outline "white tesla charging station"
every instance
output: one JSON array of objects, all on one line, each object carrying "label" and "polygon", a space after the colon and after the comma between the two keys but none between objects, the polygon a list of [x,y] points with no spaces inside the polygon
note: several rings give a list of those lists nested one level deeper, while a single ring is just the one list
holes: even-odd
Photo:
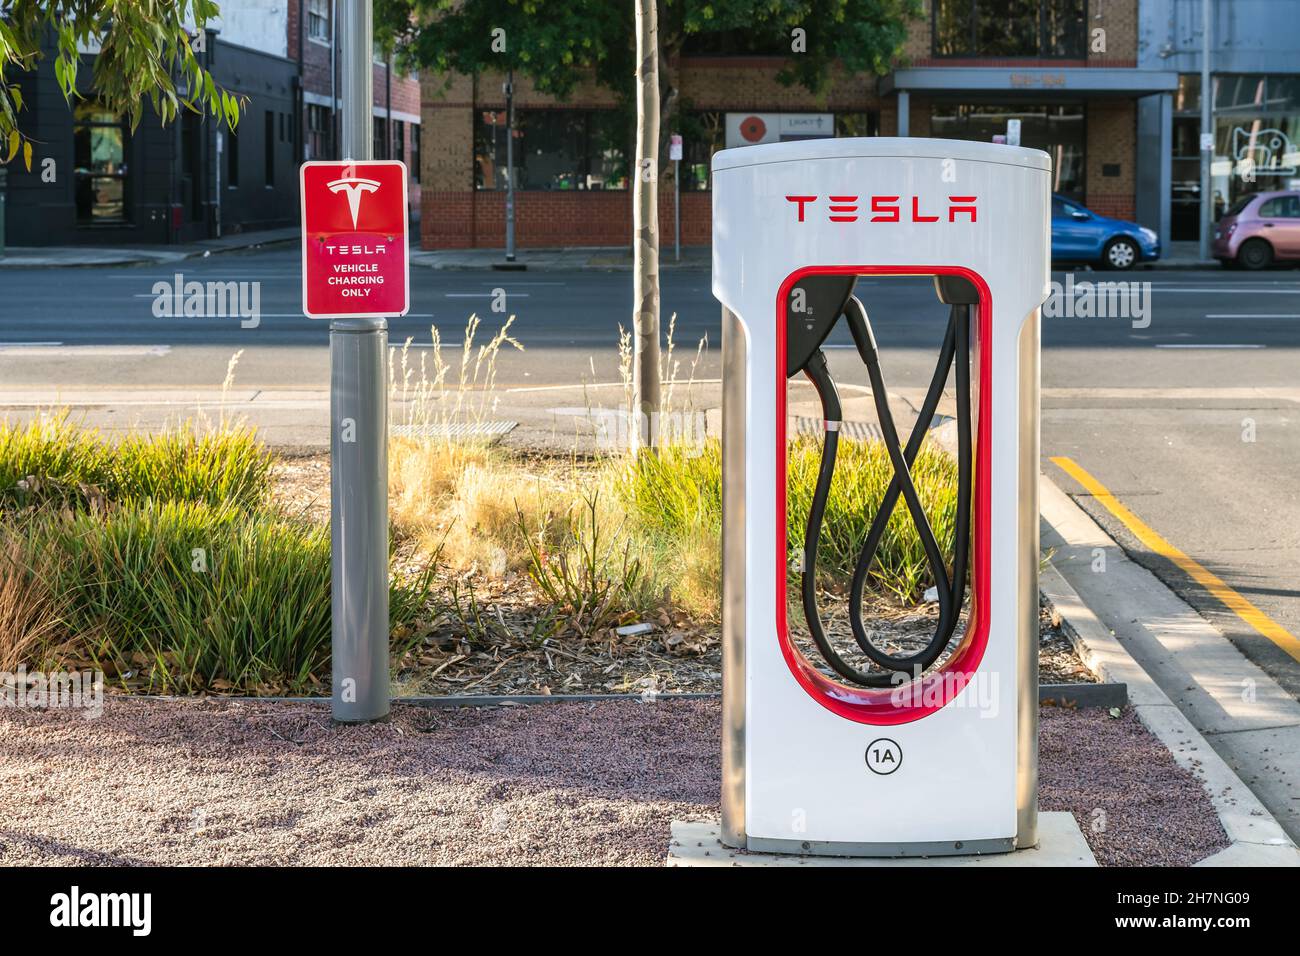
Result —
[{"label": "white tesla charging station", "polygon": [[[724,150],[713,156],[713,292],[723,305],[723,843],[748,850],[845,855],[908,856],[1011,851],[1037,842],[1038,459],[1039,313],[1049,282],[1050,158],[1041,151],[1002,145],[929,139],[856,138],[785,143]],[[935,277],[936,294],[954,309],[931,396],[937,401],[953,360],[966,393],[967,535],[952,556],[952,600],[942,607],[953,643],[940,634],[935,652],[901,661],[858,641],[884,668],[859,672],[836,658],[835,671],[799,647],[788,626],[788,587],[801,568],[810,576],[809,550],[786,540],[786,380],[799,371],[817,385],[826,419],[824,453],[833,461],[839,426],[834,388],[818,351],[831,321],[844,314],[868,367],[875,361],[871,290],[892,276]],[[891,455],[916,454],[923,426],[904,453],[897,438]],[[964,633],[952,631],[964,599],[967,615]],[[898,508],[911,500],[905,479]]]}]

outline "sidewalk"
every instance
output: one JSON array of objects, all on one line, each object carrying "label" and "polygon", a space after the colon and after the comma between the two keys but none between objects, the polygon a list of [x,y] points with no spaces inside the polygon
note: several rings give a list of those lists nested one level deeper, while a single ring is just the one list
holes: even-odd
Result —
[{"label": "sidewalk", "polygon": [[1133,705],[1148,709],[1143,720],[1160,734],[1160,724],[1186,719],[1183,728],[1168,727],[1181,745],[1175,753],[1201,771],[1213,798],[1241,832],[1234,841],[1276,847],[1275,834],[1263,838],[1250,832],[1268,830],[1268,819],[1257,807],[1253,813],[1241,794],[1230,794],[1212,780],[1210,754],[1196,753],[1204,743],[1229,768],[1292,839],[1300,838],[1300,784],[1289,765],[1300,748],[1300,705],[1221,633],[1150,572],[1128,556],[1068,493],[1043,475],[1040,487],[1044,550],[1052,553],[1051,570],[1043,575],[1043,590],[1059,605],[1052,581],[1068,583],[1070,600],[1085,608],[1093,636],[1080,635],[1098,656],[1107,677],[1127,683]]},{"label": "sidewalk", "polygon": [[1157,262],[1141,264],[1138,268],[1151,269],[1221,269],[1220,263],[1213,259],[1199,259],[1198,243],[1194,241],[1179,241],[1166,244],[1161,258]]},{"label": "sidewalk", "polygon": [[[540,271],[608,271],[629,270],[633,267],[630,247],[566,247],[550,249],[519,249],[513,268]],[[509,269],[502,249],[421,250],[411,252],[411,264],[439,270],[478,270]],[[1136,271],[1151,269],[1221,269],[1217,261],[1198,259],[1196,242],[1170,243],[1165,254],[1155,262],[1138,264]],[[711,270],[711,246],[682,247],[680,262],[676,261],[671,243],[660,248],[661,269]]]},{"label": "sidewalk", "polygon": [[99,266],[112,265],[127,266],[170,263],[217,254],[246,250],[274,244],[298,242],[300,231],[296,226],[278,229],[236,234],[187,244],[142,246],[138,247],[94,246],[8,247],[0,258],[0,268],[33,268]]}]

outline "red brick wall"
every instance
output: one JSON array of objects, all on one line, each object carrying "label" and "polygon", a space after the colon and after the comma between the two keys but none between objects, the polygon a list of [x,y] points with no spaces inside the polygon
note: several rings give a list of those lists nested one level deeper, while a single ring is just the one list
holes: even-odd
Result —
[{"label": "red brick wall", "polygon": [[1133,221],[1136,217],[1135,206],[1135,196],[1131,194],[1107,193],[1098,193],[1089,189],[1087,195],[1087,207],[1102,216]]},{"label": "red brick wall", "polygon": [[[420,116],[420,90],[419,81],[394,72],[391,90],[392,100],[392,110]],[[384,107],[388,106],[387,67],[376,63],[373,67],[373,84],[374,106]]]},{"label": "red brick wall", "polygon": [[[630,246],[632,230],[632,192],[628,191],[523,191],[516,193],[516,242],[521,247],[554,247],[579,245]],[[505,246],[505,193],[501,191],[424,191],[422,199],[422,248],[489,248]],[[684,245],[708,244],[711,239],[711,193],[692,192],[681,195],[682,241]],[[660,247],[670,248],[673,241],[673,199],[671,190],[660,192]]]}]

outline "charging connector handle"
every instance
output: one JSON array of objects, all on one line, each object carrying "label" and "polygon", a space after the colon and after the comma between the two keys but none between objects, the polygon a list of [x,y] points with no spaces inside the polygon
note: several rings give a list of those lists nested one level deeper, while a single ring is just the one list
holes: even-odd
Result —
[{"label": "charging connector handle", "polygon": [[[969,547],[972,450],[971,441],[969,338],[970,311],[967,305],[953,305],[935,373],[906,447],[902,449],[890,409],[877,349],[865,309],[856,298],[851,298],[844,312],[856,345],[868,370],[874,403],[894,474],[857,560],[850,596],[850,622],[855,639],[865,654],[879,666],[898,671],[924,671],[939,658],[955,631],[964,601]],[[935,581],[940,613],[932,638],[923,649],[907,656],[892,656],[874,646],[863,624],[862,596],[885,529],[901,492],[915,525]],[[909,472],[938,406],[950,367],[956,362],[956,389],[958,452],[958,495],[951,577]]]},{"label": "charging connector handle", "polygon": [[[896,683],[896,672],[921,673],[941,656],[956,629],[964,602],[970,539],[971,470],[972,460],[970,386],[970,307],[965,304],[953,305],[936,368],[919,415],[904,449],[890,410],[877,347],[867,313],[856,297],[850,297],[843,310],[858,351],[868,371],[874,403],[894,474],[871,525],[856,564],[850,597],[849,618],[855,640],[864,653],[884,671],[867,672],[851,665],[833,647],[824,630],[817,605],[815,573],[816,555],[837,457],[839,430],[842,406],[823,351],[818,347],[801,367],[818,394],[827,425],[818,476],[805,533],[801,597],[810,635],[825,660],[841,677],[865,687],[884,687]],[[874,645],[863,623],[863,593],[884,532],[901,494],[914,522],[935,582],[941,612],[933,635],[922,650],[903,656],[889,655]],[[910,474],[955,361],[958,451],[958,497],[951,576]]]},{"label": "charging connector handle", "polygon": [[[824,659],[841,677],[863,686],[886,687],[893,683],[891,673],[871,673],[855,668],[837,652],[826,635],[817,605],[816,582],[816,556],[831,484],[834,474],[840,430],[827,427],[825,431],[818,475],[805,531],[801,585],[802,606],[810,635]],[[842,421],[842,408],[836,387],[829,373],[825,353],[817,348],[804,364],[803,371],[816,390],[822,406],[823,418],[827,423]]]}]

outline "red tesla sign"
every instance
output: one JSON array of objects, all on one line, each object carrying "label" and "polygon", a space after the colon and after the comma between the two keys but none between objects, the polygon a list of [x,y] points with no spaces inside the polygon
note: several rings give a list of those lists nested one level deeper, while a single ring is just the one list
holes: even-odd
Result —
[{"label": "red tesla sign", "polygon": [[378,317],[405,315],[409,308],[407,177],[406,164],[395,160],[352,163],[313,161],[301,165],[303,312],[309,317],[365,316]]}]

